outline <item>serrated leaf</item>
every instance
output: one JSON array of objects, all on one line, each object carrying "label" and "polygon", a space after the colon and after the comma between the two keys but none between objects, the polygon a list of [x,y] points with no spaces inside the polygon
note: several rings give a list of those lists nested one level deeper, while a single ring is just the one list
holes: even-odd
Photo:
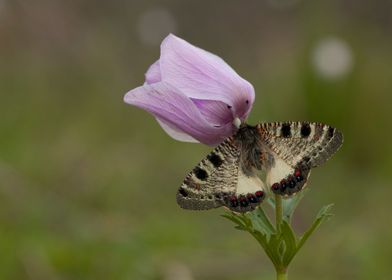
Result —
[{"label": "serrated leaf", "polygon": [[331,213],[330,212],[332,208],[334,205],[335,204],[330,204],[328,205],[327,205],[321,208],[319,212],[316,217],[318,219],[322,218],[326,216],[328,216],[325,218],[328,218],[334,215]]},{"label": "serrated leaf", "polygon": [[247,231],[247,229],[245,227],[241,226],[234,226],[234,228],[238,230]]},{"label": "serrated leaf", "polygon": [[242,219],[242,217],[236,214],[229,212],[222,215],[221,216],[237,224],[238,225],[234,227],[237,229],[244,230],[247,230],[247,226],[246,222]]},{"label": "serrated leaf", "polygon": [[283,205],[283,219],[290,223],[292,217],[295,210],[299,203],[307,192],[307,189],[304,190],[298,193],[294,196],[290,198],[286,199],[284,199],[282,203]]},{"label": "serrated leaf", "polygon": [[221,216],[232,221],[233,221],[233,222],[238,224],[239,222],[236,216],[230,213],[224,213],[226,214],[222,214]]},{"label": "serrated leaf", "polygon": [[329,204],[321,208],[315,219],[313,223],[310,227],[303,235],[299,240],[297,247],[297,253],[299,250],[313,233],[320,225],[323,222],[329,219],[332,215],[330,211],[333,206],[333,204]]},{"label": "serrated leaf", "polygon": [[252,230],[253,227],[251,219],[246,215],[244,214],[240,214],[239,216],[245,225],[245,226],[251,230]]},{"label": "serrated leaf", "polygon": [[270,235],[275,233],[275,229],[270,220],[261,207],[258,207],[257,209],[247,214],[248,217],[251,221],[254,230],[256,230],[266,234],[267,238],[268,241],[270,237]]}]

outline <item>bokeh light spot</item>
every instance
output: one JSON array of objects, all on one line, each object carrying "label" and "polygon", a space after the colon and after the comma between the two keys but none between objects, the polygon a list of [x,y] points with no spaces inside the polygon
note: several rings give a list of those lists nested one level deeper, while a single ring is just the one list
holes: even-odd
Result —
[{"label": "bokeh light spot", "polygon": [[353,64],[353,56],[352,51],[349,45],[344,41],[338,38],[334,37],[325,38],[318,42],[312,53],[312,57],[311,58],[314,69],[320,76],[327,79],[334,80],[342,78],[348,74],[352,70]]}]

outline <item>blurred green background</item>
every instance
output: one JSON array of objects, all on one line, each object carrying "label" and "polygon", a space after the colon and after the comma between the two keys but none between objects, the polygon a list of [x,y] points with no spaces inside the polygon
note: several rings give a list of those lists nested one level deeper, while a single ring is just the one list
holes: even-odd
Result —
[{"label": "blurred green background", "polygon": [[368,1],[346,0],[311,1],[300,0],[132,1],[44,0],[40,1],[0,0],[0,279],[160,279],[164,280],[233,279],[274,279],[274,269],[252,236],[234,230],[232,224],[220,217],[224,210],[197,212],[180,210],[175,201],[175,194],[185,175],[211,149],[202,145],[177,142],[166,135],[149,114],[123,103],[122,99],[125,92],[142,84],[147,67],[158,58],[160,41],[170,32],[222,57],[242,76],[253,84],[256,90],[256,101],[248,122],[287,120],[321,121],[336,126],[344,132],[345,142],[341,150],[324,166],[313,171],[309,184],[311,189],[297,211],[294,222],[298,232],[304,230],[322,205],[333,202],[335,216],[312,237],[293,262],[290,271],[290,279],[389,279],[392,256],[391,185],[392,151],[391,139],[392,71],[392,6],[390,0]]}]

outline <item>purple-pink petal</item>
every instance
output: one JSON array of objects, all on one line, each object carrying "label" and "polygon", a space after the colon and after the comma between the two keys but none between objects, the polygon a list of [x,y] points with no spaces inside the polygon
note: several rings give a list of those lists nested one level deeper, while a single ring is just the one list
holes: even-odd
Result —
[{"label": "purple-pink petal", "polygon": [[147,84],[151,84],[156,83],[161,81],[161,73],[159,60],[156,61],[156,62],[151,65],[145,75],[145,83]]},{"label": "purple-pink petal", "polygon": [[214,145],[221,143],[227,137],[233,133],[233,125],[230,123],[219,127],[215,126],[206,120],[194,102],[189,98],[180,92],[174,87],[163,82],[147,84],[130,91],[124,96],[124,101],[129,104],[134,105],[151,113],[165,125],[171,129],[178,132],[184,133],[205,144]]},{"label": "purple-pink petal", "polygon": [[254,101],[255,96],[253,87],[250,83],[243,79],[225,62],[220,57],[194,46],[184,40],[169,34],[161,44],[161,54],[160,61],[161,79],[178,89],[187,96],[196,99],[221,101],[232,107],[235,115],[245,119]]},{"label": "purple-pink petal", "polygon": [[200,141],[198,141],[191,136],[185,133],[177,128],[172,124],[164,120],[157,117],[156,118],[156,119],[159,124],[164,131],[170,136],[174,139],[179,141],[188,142],[198,143]]},{"label": "purple-pink petal", "polygon": [[204,117],[208,122],[216,126],[222,126],[232,122],[233,116],[232,107],[221,101],[211,100],[205,100],[195,99],[191,98],[191,99]]}]

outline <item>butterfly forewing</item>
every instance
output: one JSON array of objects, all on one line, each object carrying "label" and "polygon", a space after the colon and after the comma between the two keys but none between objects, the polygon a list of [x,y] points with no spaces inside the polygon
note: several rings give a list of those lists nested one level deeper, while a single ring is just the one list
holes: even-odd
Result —
[{"label": "butterfly forewing", "polygon": [[224,197],[234,193],[238,178],[239,158],[240,151],[231,138],[228,138],[216,148],[193,169],[186,177],[183,183],[180,187],[177,194],[177,202],[182,208],[196,210],[201,210],[219,207],[223,205]]},{"label": "butterfly forewing", "polygon": [[342,133],[333,127],[320,123],[298,122],[275,122],[273,123],[263,123],[258,125],[259,130],[267,146],[288,164],[294,167],[301,162],[306,162],[309,168],[317,167],[322,164],[332,156],[342,144],[343,140]]}]

